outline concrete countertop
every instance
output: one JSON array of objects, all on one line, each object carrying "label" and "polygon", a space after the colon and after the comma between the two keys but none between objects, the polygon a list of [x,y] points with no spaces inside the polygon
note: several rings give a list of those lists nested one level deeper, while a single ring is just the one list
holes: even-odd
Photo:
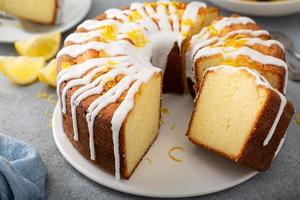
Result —
[{"label": "concrete countertop", "polygon": [[[12,84],[0,74],[0,132],[16,137],[33,145],[39,152],[46,166],[48,175],[47,177],[46,194],[47,199],[120,199],[138,199],[143,197],[139,197],[118,192],[95,183],[79,173],[64,159],[56,147],[52,135],[51,127],[49,127],[49,123],[51,116],[45,114],[46,110],[52,111],[54,107],[49,101],[37,98],[37,93],[45,91],[52,95],[56,98],[54,89],[48,87],[40,83],[36,83],[26,87],[22,87]],[[300,199],[300,126],[293,120],[289,126],[286,140],[282,149],[269,170],[259,174],[248,181],[233,188],[213,194],[200,197],[196,197],[193,199],[296,199]],[[300,51],[300,14],[277,18],[253,18],[267,30],[276,30],[284,32],[291,36],[295,43],[296,48]],[[91,18],[111,7],[118,7],[128,5],[130,1],[95,0],[89,13],[87,18]],[[300,83],[289,81],[287,89],[287,96],[294,104],[296,110],[300,110]],[[0,44],[0,55],[16,55],[15,51],[12,45]]]}]

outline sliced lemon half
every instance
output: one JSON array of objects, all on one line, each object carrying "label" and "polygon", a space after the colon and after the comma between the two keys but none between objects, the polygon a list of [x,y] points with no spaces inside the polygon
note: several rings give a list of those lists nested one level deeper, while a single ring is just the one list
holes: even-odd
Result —
[{"label": "sliced lemon half", "polygon": [[57,69],[57,63],[56,59],[54,59],[50,61],[45,67],[40,69],[38,75],[38,79],[42,82],[54,87],[56,87]]},{"label": "sliced lemon half", "polygon": [[59,50],[61,39],[61,35],[58,31],[53,33],[44,34],[36,36],[35,36],[28,40],[23,40],[15,42],[15,48],[19,55],[23,56],[36,57],[42,57],[46,60],[48,60],[55,56],[58,50]]},{"label": "sliced lemon half", "polygon": [[14,83],[21,85],[25,85],[29,84],[33,82],[37,79],[39,70],[41,68],[45,65],[45,61],[44,58],[21,57],[20,57],[1,57],[0,60],[2,67],[3,74],[10,80]]}]

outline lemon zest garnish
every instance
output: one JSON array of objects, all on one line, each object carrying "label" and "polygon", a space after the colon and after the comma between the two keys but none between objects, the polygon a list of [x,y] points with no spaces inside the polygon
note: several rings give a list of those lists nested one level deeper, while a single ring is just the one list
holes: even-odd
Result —
[{"label": "lemon zest garnish", "polygon": [[66,69],[70,67],[71,65],[71,63],[64,61],[61,63],[61,68],[64,69]]},{"label": "lemon zest garnish", "polygon": [[53,104],[53,105],[56,104],[57,100],[55,99],[54,95],[49,95],[47,99],[48,103]]},{"label": "lemon zest garnish", "polygon": [[185,38],[187,38],[191,36],[191,33],[189,32],[182,32],[182,36]]},{"label": "lemon zest garnish", "polygon": [[[242,35],[236,35],[234,38],[230,39],[228,39],[223,43],[222,48],[224,52],[228,53],[234,51],[243,46],[247,43],[247,39],[245,38],[248,36]],[[228,47],[233,47],[233,49],[229,51],[225,48]]]},{"label": "lemon zest garnish", "polygon": [[108,87],[110,88],[114,87],[116,83],[113,77],[110,77],[106,78],[103,80]]},{"label": "lemon zest garnish", "polygon": [[37,97],[42,100],[48,98],[49,94],[46,92],[38,92]]},{"label": "lemon zest garnish", "polygon": [[51,116],[51,113],[47,107],[44,111],[44,115],[49,116]]},{"label": "lemon zest garnish", "polygon": [[299,125],[300,125],[300,113],[298,112],[296,113],[294,118],[296,123]]},{"label": "lemon zest garnish", "polygon": [[183,19],[181,22],[182,27],[183,25],[186,26],[193,27],[194,26],[194,22],[190,19]]},{"label": "lemon zest garnish", "polygon": [[207,30],[206,31],[210,33],[212,35],[219,35],[219,31],[212,25],[210,25],[206,27]]},{"label": "lemon zest garnish", "polygon": [[172,153],[177,150],[182,151],[183,151],[183,148],[181,147],[174,147],[170,149],[168,153],[168,156],[174,161],[180,163],[183,161],[173,156]]},{"label": "lemon zest garnish", "polygon": [[169,112],[168,108],[162,108],[161,111],[163,114],[169,114]]},{"label": "lemon zest garnish", "polygon": [[128,32],[127,31],[127,35],[128,39],[129,39],[133,42],[135,46],[140,47],[138,48],[145,46],[147,43],[148,42],[141,29],[135,29],[133,30],[132,30]]},{"label": "lemon zest garnish", "polygon": [[133,11],[132,11],[130,15],[128,17],[130,22],[135,22],[142,19],[142,16],[135,10]]},{"label": "lemon zest garnish", "polygon": [[117,39],[117,33],[118,29],[116,25],[115,24],[111,24],[109,25],[105,25],[99,28],[99,33],[100,31],[101,35],[100,41],[106,42],[113,41]]}]

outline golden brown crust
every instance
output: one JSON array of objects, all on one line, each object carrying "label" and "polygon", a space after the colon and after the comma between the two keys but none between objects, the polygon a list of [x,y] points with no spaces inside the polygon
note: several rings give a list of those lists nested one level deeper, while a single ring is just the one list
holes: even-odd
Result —
[{"label": "golden brown crust", "polygon": [[[254,69],[256,70],[261,74],[265,76],[268,81],[272,84],[272,86],[282,93],[284,92],[286,72],[286,69],[282,66],[277,66],[268,64],[264,65],[264,64],[253,61],[247,56],[243,55],[239,55],[235,60],[237,60],[241,67],[242,66],[249,67],[250,69]],[[203,64],[201,64],[207,60],[205,59],[209,59],[214,57],[218,60],[219,59],[223,59],[222,55],[221,54],[217,54],[213,56],[203,57],[198,59],[195,63],[196,68],[195,71],[196,82],[201,82],[201,78],[200,80],[199,77],[202,77],[205,70],[202,69]],[[270,81],[270,79],[275,80],[277,81]],[[196,89],[198,89],[197,86]]]},{"label": "golden brown crust", "polygon": [[281,101],[279,96],[275,91],[270,91],[270,95],[264,110],[260,114],[256,122],[256,126],[254,127],[250,138],[248,142],[244,147],[243,153],[240,158],[238,162],[246,165],[259,171],[266,170],[270,165],[276,151],[281,140],[284,136],[287,128],[291,120],[294,113],[294,108],[290,101],[288,101],[274,133],[271,139],[267,145],[263,147],[263,143],[268,134],[269,131],[272,126],[275,119],[277,115]]},{"label": "golden brown crust", "polygon": [[[238,158],[235,158],[230,156],[224,152],[219,151],[197,141],[191,137],[190,133],[191,125],[195,119],[193,118],[195,110],[194,108],[193,112],[192,117],[189,124],[187,134],[189,140],[196,145],[203,147],[208,150],[217,154],[225,157],[238,163],[245,165],[254,169],[260,171],[268,169],[281,140],[284,136],[287,128],[292,118],[295,111],[293,106],[290,101],[287,101],[285,108],[273,135],[267,146],[263,146],[263,143],[277,115],[280,106],[281,100],[279,95],[274,91],[268,88],[268,99],[266,100],[266,104],[261,112],[258,117],[250,135],[249,139],[244,146]],[[199,88],[199,93],[201,96],[201,91],[203,86],[202,84]],[[204,82],[207,77],[208,76],[204,76],[202,83]],[[196,106],[198,101],[199,97],[196,100]]]},{"label": "golden brown crust", "polygon": [[[120,103],[112,103],[105,107],[97,116],[95,120],[94,127],[94,141],[96,160],[90,160],[89,134],[88,127],[86,117],[87,110],[90,104],[96,97],[92,96],[88,97],[82,101],[76,110],[79,141],[74,140],[73,126],[72,121],[70,100],[72,95],[79,87],[75,87],[67,92],[66,103],[67,112],[63,116],[63,123],[65,132],[68,138],[76,149],[87,159],[94,164],[103,169],[111,174],[115,175],[115,163],[112,137],[111,122],[112,118]],[[131,174],[126,174],[127,168],[125,160],[126,152],[125,135],[124,126],[130,113],[126,117],[121,128],[119,136],[120,164],[120,170],[121,178],[129,179],[134,171],[134,169]],[[155,142],[156,136],[147,150],[144,154],[146,154],[151,146]],[[65,87],[66,83],[62,84],[61,90]],[[135,99],[139,95],[135,94]],[[140,163],[143,157],[141,156]],[[162,75],[159,73],[160,77]]]}]

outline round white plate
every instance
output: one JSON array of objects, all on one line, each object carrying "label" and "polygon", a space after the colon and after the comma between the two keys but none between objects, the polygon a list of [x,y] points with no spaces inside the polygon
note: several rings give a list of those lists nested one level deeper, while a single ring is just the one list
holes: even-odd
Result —
[{"label": "round white plate", "polygon": [[[188,197],[202,195],[224,190],[239,184],[249,179],[258,173],[250,169],[234,163],[221,157],[209,152],[190,143],[185,135],[193,106],[193,99],[189,96],[181,96],[168,94],[163,96],[163,107],[168,108],[170,114],[162,114],[164,123],[161,127],[159,136],[141,162],[129,180],[123,180],[119,181],[115,180],[114,176],[109,174],[92,164],[87,160],[76,150],[68,139],[64,132],[62,124],[60,107],[57,103],[53,117],[53,135],[57,146],[59,150],[66,159],[73,167],[86,176],[96,182],[113,189],[132,194],[153,197]],[[168,157],[168,151],[174,146],[183,148],[182,152],[179,151],[173,152],[174,156],[183,161],[179,164]]]},{"label": "round white plate", "polygon": [[64,3],[60,12],[62,12],[62,18],[60,23],[56,25],[34,25],[34,31],[29,31],[24,29],[18,20],[11,20],[0,18],[0,42],[5,43],[12,43],[18,40],[27,39],[39,34],[51,32],[62,32],[66,31],[71,28],[78,23],[85,17],[89,10],[91,6],[92,0],[64,0]]},{"label": "round white plate", "polygon": [[292,14],[299,12],[300,12],[300,0],[283,0],[258,2],[258,1],[233,0],[232,0],[209,0],[209,1],[218,6],[222,7],[231,11],[238,12],[244,14],[258,16],[280,16]]}]

